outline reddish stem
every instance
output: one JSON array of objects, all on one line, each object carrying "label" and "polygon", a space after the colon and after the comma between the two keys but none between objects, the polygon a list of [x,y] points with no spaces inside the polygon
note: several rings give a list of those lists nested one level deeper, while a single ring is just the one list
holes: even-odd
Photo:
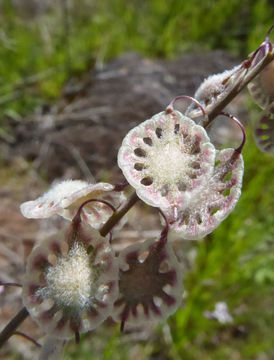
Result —
[{"label": "reddish stem", "polygon": [[40,348],[41,346],[41,344],[36,341],[36,340],[24,333],[19,331],[15,331],[13,334],[13,335],[17,335],[23,337],[31,342],[36,346]]},{"label": "reddish stem", "polygon": [[220,115],[223,115],[234,121],[240,128],[242,132],[243,136],[242,142],[240,146],[234,150],[237,151],[235,152],[241,153],[244,145],[246,141],[246,133],[244,127],[238,119],[234,116],[230,114],[225,112],[221,112]]}]

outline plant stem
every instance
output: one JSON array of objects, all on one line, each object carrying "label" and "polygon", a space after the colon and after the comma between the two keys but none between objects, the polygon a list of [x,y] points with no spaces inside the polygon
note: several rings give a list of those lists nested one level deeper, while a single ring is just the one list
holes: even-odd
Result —
[{"label": "plant stem", "polygon": [[102,227],[100,230],[100,234],[103,236],[106,236],[111,230],[119,221],[130,209],[138,200],[139,199],[135,191],[130,197],[128,200],[121,209],[114,213]]},{"label": "plant stem", "polygon": [[25,307],[23,307],[17,314],[6,326],[2,331],[0,334],[0,348],[4,345],[7,340],[12,336],[20,324],[28,317],[29,313]]}]

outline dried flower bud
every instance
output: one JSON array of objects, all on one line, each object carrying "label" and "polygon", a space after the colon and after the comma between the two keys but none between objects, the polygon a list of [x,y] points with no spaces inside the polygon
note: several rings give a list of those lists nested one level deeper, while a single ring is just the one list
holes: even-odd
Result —
[{"label": "dried flower bud", "polygon": [[201,183],[206,174],[213,174],[215,157],[215,148],[210,142],[209,138],[204,128],[194,123],[194,121],[177,111],[159,113],[131,130],[124,139],[118,154],[118,164],[127,180],[136,190],[137,195],[145,202],[152,206],[159,207],[164,211],[172,207],[176,213],[176,208],[182,207],[192,193]]},{"label": "dried flower bud", "polygon": [[111,312],[113,303],[117,297],[118,283],[118,267],[113,253],[106,238],[102,238],[98,231],[94,230],[89,226],[83,223],[74,228],[75,224],[71,225],[69,233],[65,238],[63,233],[56,234],[34,248],[28,259],[26,274],[23,284],[23,301],[30,314],[46,333],[57,338],[70,338],[75,333],[85,332],[94,329],[108,317]]},{"label": "dried flower bud", "polygon": [[182,278],[178,262],[170,245],[149,240],[128,247],[120,253],[119,257],[120,279],[119,284],[120,290],[120,294],[114,305],[112,316],[115,321],[122,322],[122,327],[125,322],[135,325],[143,323],[148,320],[160,320],[166,318],[177,310],[181,303],[183,290],[182,283]]},{"label": "dried flower bud", "polygon": [[[121,205],[125,198],[122,192],[116,192],[113,185],[105,183],[90,184],[84,181],[78,180],[67,180],[53,186],[50,190],[36,200],[23,203],[20,208],[23,215],[28,218],[47,218],[53,215],[57,214],[67,219],[71,220],[75,215],[80,205],[91,198],[100,198],[108,201],[117,208]],[[83,219],[87,221],[91,226],[97,229],[112,215],[112,210],[106,205],[99,202],[91,202],[86,205],[83,212]]]},{"label": "dried flower bud", "polygon": [[[246,70],[240,66],[242,65],[238,65],[233,68],[229,70],[225,70],[224,72],[210,76],[204,80],[195,93],[194,97],[207,111],[211,109],[212,106],[226,96],[228,92],[236,82],[240,80],[245,71]],[[187,115],[191,117],[195,116],[197,112],[201,113],[200,109],[196,110],[195,108],[195,104],[191,104],[187,111]]]}]

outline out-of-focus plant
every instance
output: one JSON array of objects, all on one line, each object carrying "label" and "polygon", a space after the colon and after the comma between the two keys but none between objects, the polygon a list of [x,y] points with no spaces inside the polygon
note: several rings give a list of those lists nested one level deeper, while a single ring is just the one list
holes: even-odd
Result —
[{"label": "out-of-focus plant", "polygon": [[[147,56],[169,58],[183,51],[204,50],[219,48],[225,48],[238,55],[245,54],[255,48],[265,32],[265,28],[271,26],[273,19],[273,7],[268,0],[254,0],[232,1],[228,4],[226,0],[210,1],[212,0],[185,2],[174,0],[167,3],[165,0],[139,1],[116,0],[112,1],[104,0],[100,1],[68,0],[38,2],[31,0],[22,3],[18,1],[2,0],[0,6],[0,117],[7,113],[17,112],[21,115],[27,114],[37,106],[54,101],[60,94],[62,86],[67,79],[79,75],[89,67],[95,64],[101,66],[106,60],[126,51],[136,51]],[[23,8],[30,4],[38,9],[29,13]],[[9,128],[8,123],[1,119],[1,127]]]}]

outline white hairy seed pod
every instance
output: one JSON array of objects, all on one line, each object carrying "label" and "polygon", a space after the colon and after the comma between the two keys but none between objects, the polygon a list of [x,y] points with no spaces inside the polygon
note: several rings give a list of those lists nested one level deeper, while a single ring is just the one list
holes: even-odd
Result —
[{"label": "white hairy seed pod", "polygon": [[[71,220],[75,215],[82,203],[93,198],[99,198],[107,201],[117,208],[124,202],[125,198],[122,192],[116,192],[113,185],[105,183],[90,184],[84,181],[78,180],[66,180],[55,185],[47,192],[36,200],[23,203],[20,207],[23,216],[30,218],[47,218],[57,214],[67,219]],[[108,218],[112,215],[112,211],[109,206],[99,202],[90,202],[85,207],[82,214],[84,220],[88,222],[93,227],[97,229],[106,222]]]},{"label": "white hairy seed pod", "polygon": [[27,261],[27,268],[23,286],[23,302],[31,316],[46,333],[57,338],[71,338],[75,333],[86,332],[95,328],[111,314],[113,304],[118,294],[118,271],[117,262],[107,239],[100,236],[99,232],[93,229],[86,224],[82,223],[75,228],[75,224],[71,224],[69,234],[58,233],[34,248]]},{"label": "white hairy seed pod", "polygon": [[147,241],[130,246],[121,252],[118,259],[119,263],[120,275],[119,287],[120,291],[119,296],[114,305],[112,317],[116,322],[122,322],[122,328],[125,322],[134,325],[143,324],[149,320],[161,320],[166,318],[175,312],[181,304],[183,290],[182,277],[178,262],[170,245],[166,243],[156,242],[152,239]]},{"label": "white hairy seed pod", "polygon": [[250,93],[257,105],[263,109],[266,109],[274,100],[274,60],[264,68],[248,85],[248,89]]},{"label": "white hairy seed pod", "polygon": [[[205,79],[194,94],[194,98],[203,106],[206,111],[210,111],[213,105],[222,100],[236,83],[241,80],[246,70],[240,66],[242,65],[236,65],[233,69],[227,70],[221,73],[212,75]],[[201,110],[195,108],[195,104],[191,104],[186,113],[189,117],[195,117]]]},{"label": "white hairy seed pod", "polygon": [[205,176],[201,185],[192,195],[184,205],[178,212],[177,218],[174,218],[172,212],[165,213],[170,223],[171,235],[173,231],[177,232],[183,239],[196,240],[201,239],[214,230],[231,212],[234,208],[240,196],[244,166],[242,155],[238,153],[233,149],[226,149],[216,152],[216,160],[213,174],[210,176]]},{"label": "white hairy seed pod", "polygon": [[145,202],[152,206],[161,208],[164,212],[171,209],[174,213],[187,202],[192,193],[202,182],[206,174],[211,175],[214,169],[215,153],[215,148],[210,142],[209,138],[204,128],[198,125],[191,119],[183,115],[178,111],[172,111],[170,112],[162,112],[154,116],[131,130],[124,139],[118,154],[118,164],[127,180],[136,190],[137,195]]},{"label": "white hairy seed pod", "polygon": [[261,114],[259,118],[259,120],[254,121],[253,124],[253,132],[256,144],[261,151],[274,154],[274,100],[273,102],[269,104],[266,108]]}]

